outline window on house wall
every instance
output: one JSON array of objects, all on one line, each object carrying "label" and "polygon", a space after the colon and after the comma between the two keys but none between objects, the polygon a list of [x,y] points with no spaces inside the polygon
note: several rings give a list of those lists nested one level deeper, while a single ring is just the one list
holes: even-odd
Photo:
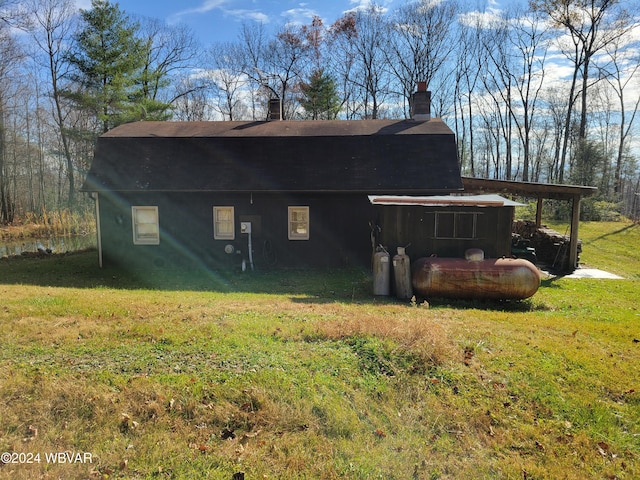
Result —
[{"label": "window on house wall", "polygon": [[443,239],[473,239],[477,238],[477,225],[479,213],[473,212],[436,212],[435,219],[435,237]]},{"label": "window on house wall", "polygon": [[232,240],[235,239],[234,206],[213,206],[214,230],[214,239]]},{"label": "window on house wall", "polygon": [[309,240],[309,206],[290,206],[288,209],[288,236],[289,240]]},{"label": "window on house wall", "polygon": [[159,232],[159,223],[158,206],[132,206],[133,243],[136,245],[157,245],[160,243]]}]

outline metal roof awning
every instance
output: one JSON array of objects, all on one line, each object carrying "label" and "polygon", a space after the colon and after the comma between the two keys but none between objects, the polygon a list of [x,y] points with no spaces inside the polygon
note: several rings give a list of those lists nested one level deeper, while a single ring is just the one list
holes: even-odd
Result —
[{"label": "metal roof awning", "polygon": [[465,192],[481,194],[485,192],[489,192],[493,193],[500,192],[528,197],[547,198],[570,200],[578,196],[588,196],[593,194],[597,191],[596,187],[589,186],[554,184],[527,182],[489,179],[468,177],[462,177],[463,186]]},{"label": "metal roof awning", "polygon": [[589,186],[549,184],[476,178],[470,177],[462,177],[464,191],[477,193],[490,192],[499,192],[537,198],[536,217],[536,225],[541,226],[543,199],[555,199],[572,201],[570,234],[569,263],[570,270],[574,270],[578,265],[578,234],[581,198],[592,195],[597,191],[596,187]]},{"label": "metal roof awning", "polygon": [[485,195],[457,195],[425,196],[369,195],[368,197],[371,204],[376,205],[404,205],[408,206],[441,207],[504,207],[525,206],[525,204],[513,201],[496,194],[487,194]]}]

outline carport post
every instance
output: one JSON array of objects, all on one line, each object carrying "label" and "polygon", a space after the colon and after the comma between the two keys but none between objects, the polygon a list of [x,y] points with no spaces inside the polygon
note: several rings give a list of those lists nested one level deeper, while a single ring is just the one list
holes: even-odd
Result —
[{"label": "carport post", "polygon": [[539,227],[541,226],[541,222],[543,203],[543,197],[539,195],[537,198],[536,211],[536,226]]},{"label": "carport post", "polygon": [[574,195],[572,201],[571,227],[570,234],[569,266],[572,270],[578,267],[578,235],[580,212],[580,207],[581,195]]}]

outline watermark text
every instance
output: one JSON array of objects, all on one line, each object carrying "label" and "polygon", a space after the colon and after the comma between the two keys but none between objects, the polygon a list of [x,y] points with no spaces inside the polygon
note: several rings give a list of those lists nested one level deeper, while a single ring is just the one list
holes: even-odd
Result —
[{"label": "watermark text", "polygon": [[5,464],[38,464],[42,463],[51,464],[93,464],[93,454],[89,452],[83,452],[65,451],[63,452],[4,452],[0,454],[0,463]]}]

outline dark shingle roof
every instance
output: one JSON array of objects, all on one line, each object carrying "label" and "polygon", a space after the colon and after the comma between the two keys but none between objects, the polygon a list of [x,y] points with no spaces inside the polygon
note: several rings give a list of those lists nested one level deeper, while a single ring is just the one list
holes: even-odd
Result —
[{"label": "dark shingle roof", "polygon": [[368,193],[448,192],[462,189],[454,134],[440,119],[433,119],[427,122],[379,120],[339,121],[209,122],[136,122],[117,127],[99,138],[93,163],[82,190],[88,191],[292,191],[360,191]]}]

